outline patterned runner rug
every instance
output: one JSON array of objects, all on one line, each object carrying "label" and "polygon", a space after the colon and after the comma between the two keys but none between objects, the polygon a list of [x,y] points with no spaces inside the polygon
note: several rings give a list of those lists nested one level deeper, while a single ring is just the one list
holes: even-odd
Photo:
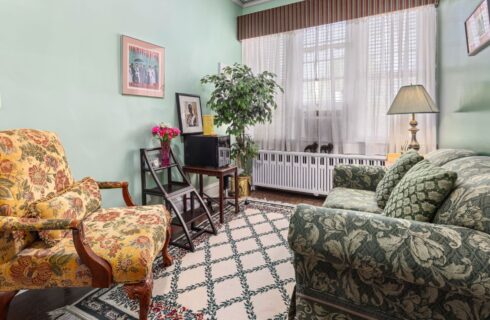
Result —
[{"label": "patterned runner rug", "polygon": [[[197,247],[195,252],[188,252],[182,249],[172,248],[172,254],[175,258],[173,266],[163,269],[160,256],[155,262],[154,273],[153,305],[148,319],[231,319],[238,320],[242,319],[275,320],[286,319],[289,301],[294,285],[294,272],[291,262],[291,253],[288,248],[287,239],[288,226],[293,207],[286,205],[251,200],[247,206],[242,203],[240,213],[236,215],[229,212],[225,223],[219,227],[218,236],[203,235],[196,240]],[[109,289],[101,289],[95,290],[73,305],[54,311],[50,314],[52,319],[62,320],[71,319],[137,319],[138,305],[127,298],[120,286]]]}]

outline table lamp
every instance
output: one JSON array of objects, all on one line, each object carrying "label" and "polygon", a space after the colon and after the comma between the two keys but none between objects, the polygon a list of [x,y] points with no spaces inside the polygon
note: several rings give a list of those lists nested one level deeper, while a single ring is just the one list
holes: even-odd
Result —
[{"label": "table lamp", "polygon": [[409,145],[408,149],[420,150],[420,144],[417,142],[416,135],[419,130],[417,127],[418,123],[415,118],[415,113],[440,113],[435,103],[426,90],[423,85],[410,85],[401,87],[390,108],[387,114],[389,115],[404,114],[412,114],[412,119],[410,123],[411,128],[409,130],[412,135],[411,143]]}]

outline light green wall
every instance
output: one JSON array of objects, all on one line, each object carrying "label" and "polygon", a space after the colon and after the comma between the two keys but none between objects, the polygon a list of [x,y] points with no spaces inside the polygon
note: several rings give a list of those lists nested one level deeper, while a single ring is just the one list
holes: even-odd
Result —
[{"label": "light green wall", "polygon": [[464,22],[482,0],[442,0],[438,10],[439,22],[439,62],[438,71],[440,116],[439,139],[440,147],[460,147],[469,148],[485,154],[490,154],[490,46],[472,58],[467,55],[465,31]]},{"label": "light green wall", "polygon": [[[150,135],[151,126],[162,121],[178,126],[174,92],[203,94],[203,108],[207,97],[198,80],[203,76],[217,71],[218,62],[229,64],[241,61],[241,49],[236,37],[236,18],[242,10],[230,0],[101,0],[0,0],[0,92],[2,99],[0,114],[0,129],[27,127],[55,131],[62,139],[74,176],[79,179],[89,175],[99,180],[129,180],[132,193],[140,200],[139,148],[154,145]],[[120,38],[122,34],[164,46],[166,50],[166,95],[164,99],[120,95]],[[106,205],[120,204],[118,195],[104,194]],[[182,155],[180,140],[176,149]]]},{"label": "light green wall", "polygon": [[243,9],[242,13],[243,15],[273,8],[286,5],[304,0],[272,0],[274,1],[267,2],[262,4],[244,8]]}]

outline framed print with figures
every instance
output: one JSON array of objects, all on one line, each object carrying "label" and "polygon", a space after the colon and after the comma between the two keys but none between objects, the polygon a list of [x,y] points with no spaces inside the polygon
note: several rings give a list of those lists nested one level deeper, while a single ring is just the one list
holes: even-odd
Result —
[{"label": "framed print with figures", "polygon": [[153,97],[164,98],[165,88],[165,72],[164,68],[165,60],[165,48],[126,36],[122,36],[122,93],[126,95],[135,95]]}]

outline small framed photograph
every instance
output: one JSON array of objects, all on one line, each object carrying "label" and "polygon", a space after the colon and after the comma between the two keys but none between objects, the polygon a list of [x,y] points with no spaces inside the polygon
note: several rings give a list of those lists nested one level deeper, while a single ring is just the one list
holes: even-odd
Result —
[{"label": "small framed photograph", "polygon": [[178,110],[180,128],[183,135],[194,134],[199,134],[203,133],[203,127],[202,112],[201,105],[200,96],[180,93],[176,93],[177,106]]},{"label": "small framed photograph", "polygon": [[122,36],[122,93],[126,95],[135,95],[153,97],[164,98],[165,86],[164,70],[165,58],[165,48],[126,36]]},{"label": "small framed photograph", "polygon": [[484,0],[475,10],[465,23],[467,42],[468,53],[470,56],[474,56],[490,44],[490,13],[489,9],[490,5],[490,0]]}]

